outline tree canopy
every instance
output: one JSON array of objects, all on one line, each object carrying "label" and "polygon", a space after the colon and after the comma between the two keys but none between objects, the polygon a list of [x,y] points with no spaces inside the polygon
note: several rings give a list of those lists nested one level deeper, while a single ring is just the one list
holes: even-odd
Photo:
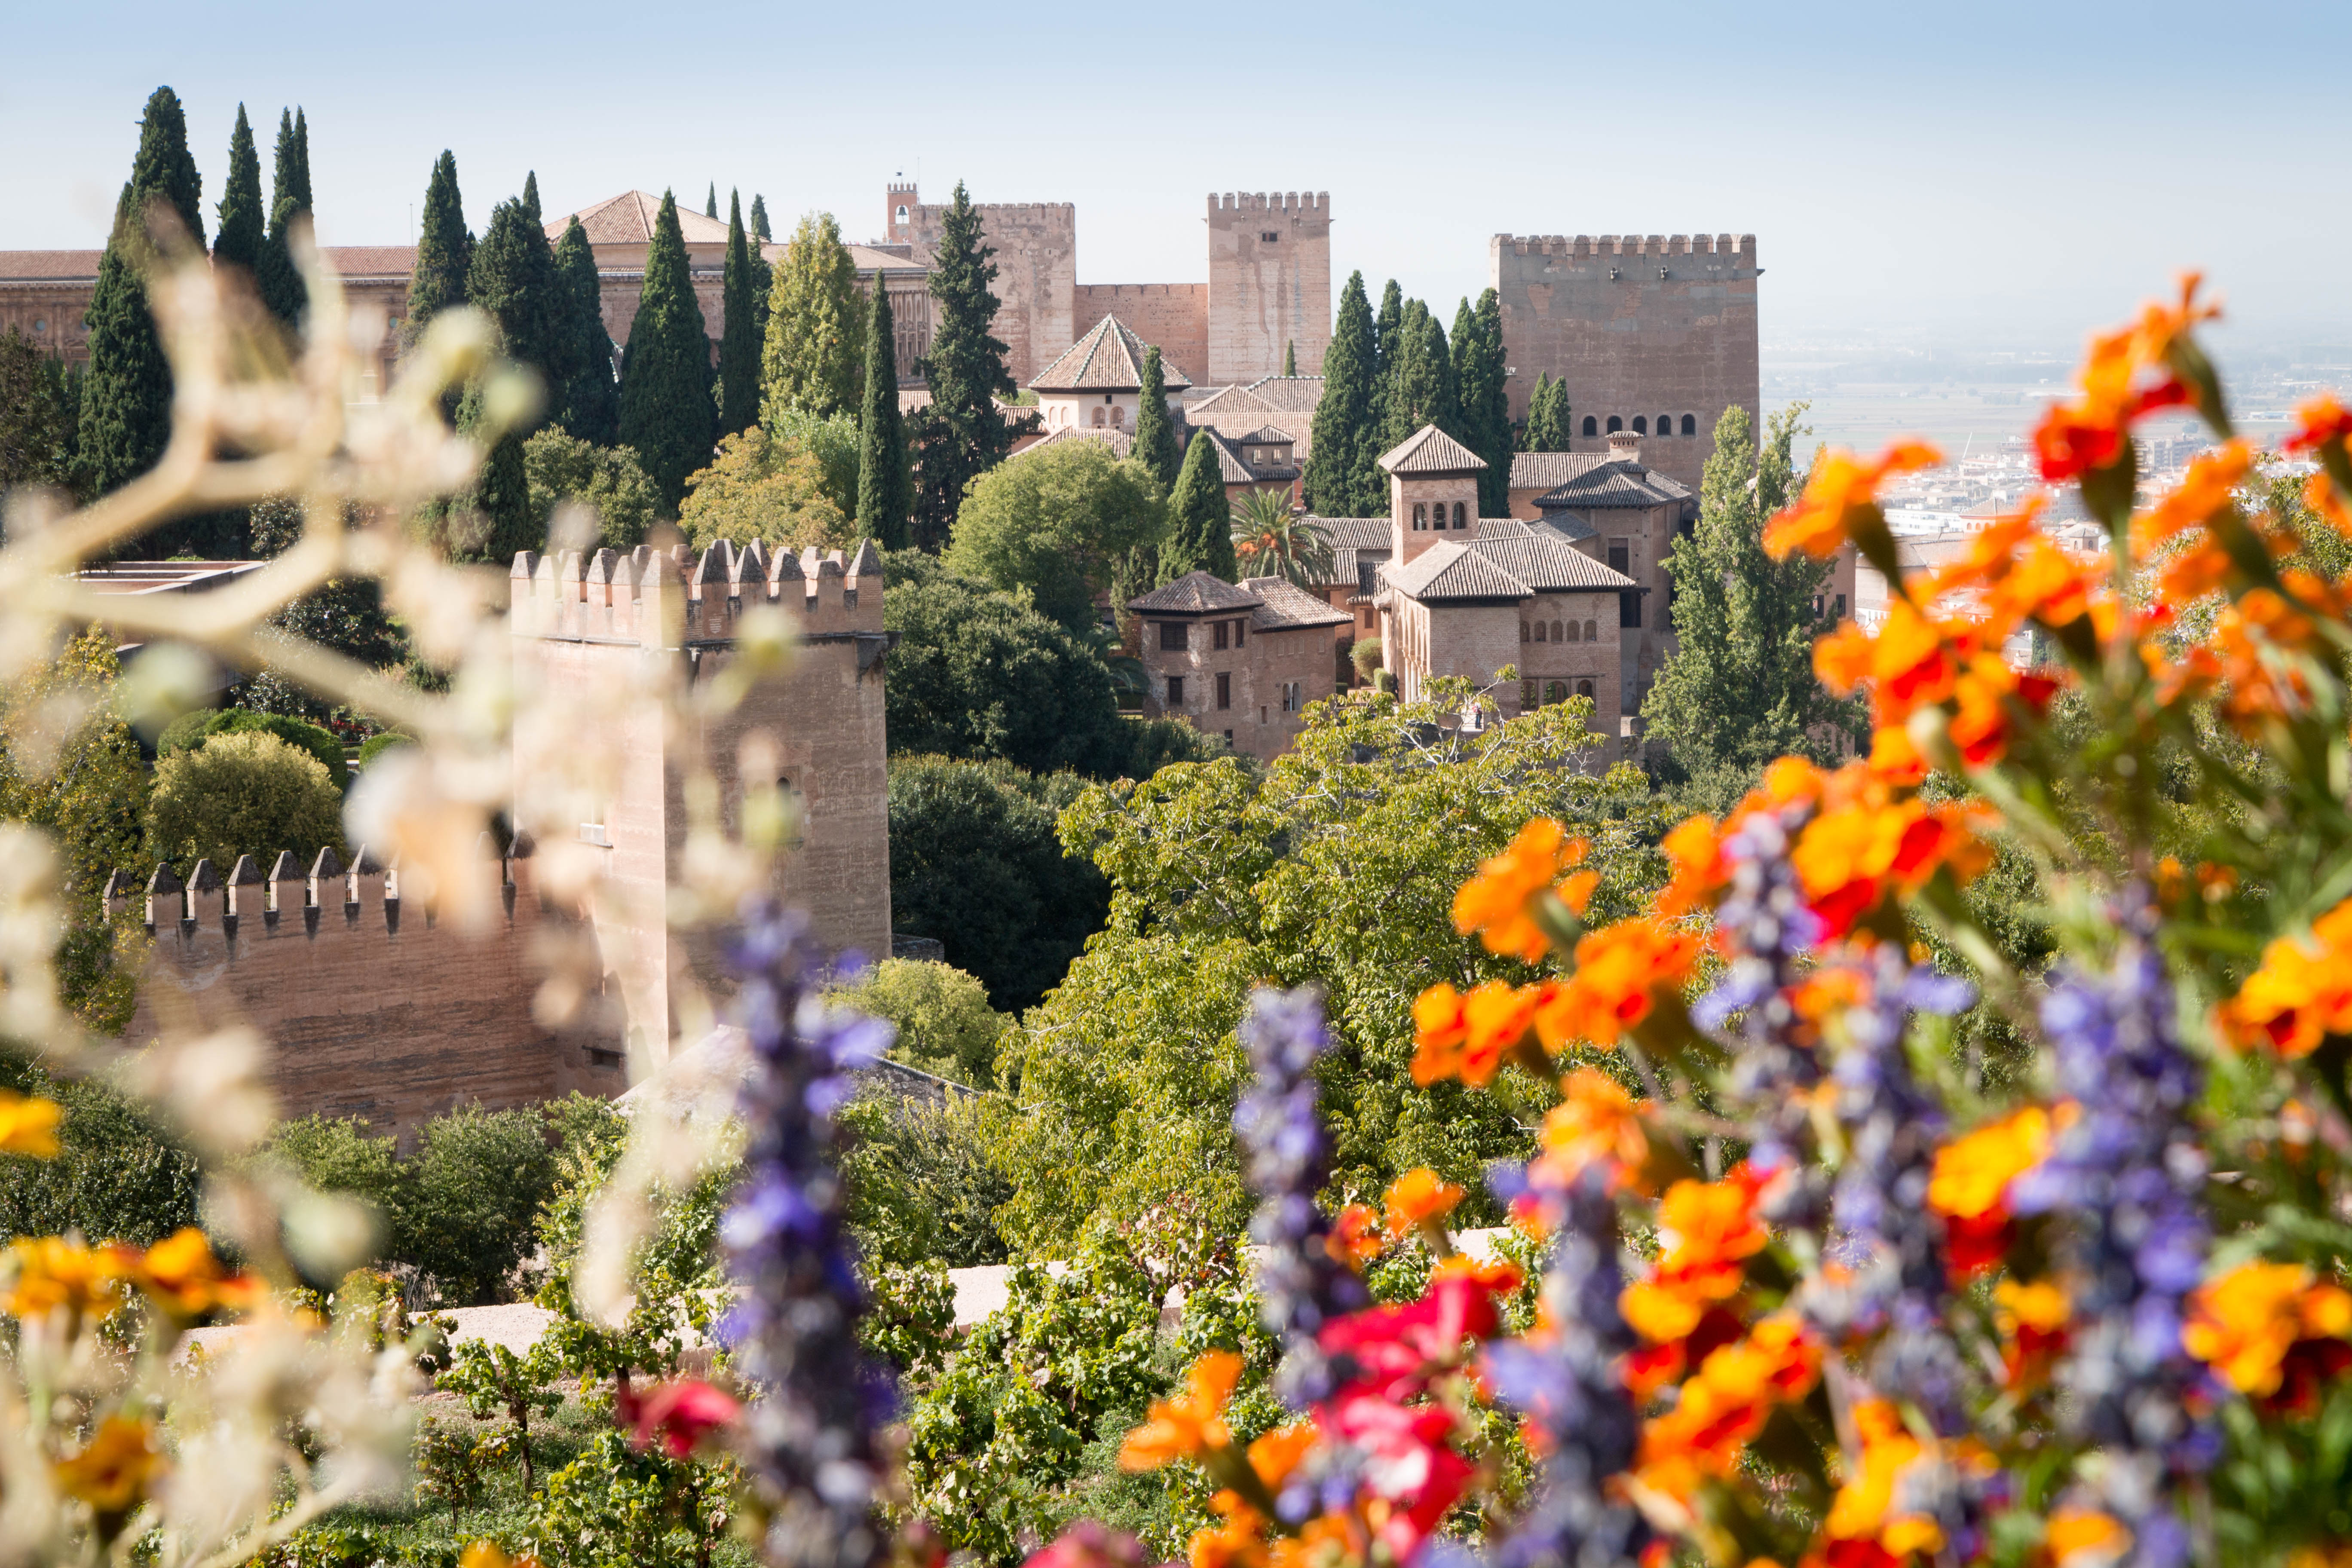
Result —
[{"label": "tree canopy", "polygon": [[1148,348],[1142,371],[1137,418],[1131,450],[1133,458],[1150,473],[1162,496],[1172,493],[1183,457],[1168,410],[1163,359],[1160,348],[1155,345]]},{"label": "tree canopy", "polygon": [[762,417],[771,419],[786,408],[800,407],[822,416],[856,411],[866,326],[865,302],[857,285],[856,270],[832,213],[810,213],[803,216],[774,273],[761,363]]},{"label": "tree canopy", "polygon": [[759,417],[761,385],[761,342],[755,334],[752,269],[750,242],[743,226],[740,196],[730,193],[730,231],[722,274],[722,327],[719,370],[719,401],[717,432],[721,437],[744,430]]},{"label": "tree canopy", "polygon": [[268,218],[261,191],[257,151],[244,105],[240,102],[232,133],[228,174],[217,212],[218,224],[213,251],[215,262],[231,264],[255,274],[266,238]]},{"label": "tree canopy", "polygon": [[306,860],[325,846],[343,847],[341,794],[320,761],[271,734],[257,731],[215,735],[191,751],[158,760],[150,807],[150,841],[155,854],[185,870],[198,859],[209,858],[223,874],[246,852],[266,861],[285,849]]},{"label": "tree canopy", "polygon": [[1005,591],[1026,589],[1038,610],[1081,634],[1099,624],[1095,595],[1109,589],[1127,553],[1160,539],[1164,516],[1155,482],[1139,460],[1116,458],[1102,442],[1064,441],[997,466],[974,480],[959,512],[945,560],[950,569]]},{"label": "tree canopy", "polygon": [[990,332],[1000,304],[991,286],[998,276],[993,249],[983,243],[979,216],[961,180],[945,213],[929,285],[935,306],[933,342],[920,367],[933,397],[912,423],[916,455],[916,542],[934,549],[944,541],[961,507],[968,482],[1004,457],[1014,435],[994,402],[1017,391],[1006,366],[1006,344]]},{"label": "tree canopy", "polygon": [[1164,539],[1160,550],[1159,581],[1165,584],[1199,569],[1230,583],[1238,568],[1232,539],[1231,508],[1226,498],[1218,455],[1207,431],[1195,432],[1168,504]]},{"label": "tree canopy", "polygon": [[1570,408],[1564,380],[1554,383],[1546,373],[1539,373],[1538,383],[1531,392],[1528,415],[1518,444],[1520,450],[1530,452],[1565,452],[1571,448]]},{"label": "tree canopy", "polygon": [[618,441],[619,389],[614,372],[614,350],[603,317],[602,289],[593,252],[577,216],[572,216],[552,258],[563,291],[563,321],[572,341],[568,353],[572,373],[562,385],[550,387],[551,418],[577,438],[600,446],[612,446]]},{"label": "tree canopy", "polygon": [[1497,290],[1490,288],[1483,291],[1474,310],[1465,301],[1456,319],[1454,354],[1460,435],[1465,445],[1487,464],[1479,479],[1481,516],[1508,516],[1508,492],[1514,431],[1508,410],[1507,371]]},{"label": "tree canopy", "polygon": [[256,270],[262,298],[280,321],[291,328],[298,323],[307,304],[307,290],[291,256],[291,230],[297,221],[308,218],[313,203],[307,137],[307,121],[299,108],[289,113],[283,110],[276,143],[268,233]]},{"label": "tree canopy", "polygon": [[521,446],[530,511],[543,532],[557,509],[568,503],[584,506],[595,514],[597,543],[625,552],[643,542],[658,514],[658,497],[630,447],[599,446],[575,437],[561,427],[551,426],[534,434]]},{"label": "tree canopy", "polygon": [[1322,516],[1367,516],[1384,509],[1384,489],[1377,499],[1369,481],[1380,479],[1365,449],[1375,442],[1374,395],[1378,370],[1372,320],[1361,270],[1352,272],[1342,291],[1334,334],[1325,352],[1323,389],[1313,417],[1309,455],[1304,476],[1304,490],[1309,510]]},{"label": "tree canopy", "polygon": [[666,191],[649,247],[638,308],[629,335],[619,399],[619,437],[636,450],[640,464],[656,485],[665,515],[676,515],[690,476],[710,463],[716,416],[711,399],[711,371],[705,320],[692,287],[674,195]]},{"label": "tree canopy", "polygon": [[817,454],[799,443],[772,438],[764,426],[756,425],[720,442],[717,458],[689,479],[689,490],[677,514],[688,544],[698,550],[721,538],[747,543],[755,538],[782,548],[840,548],[853,542],[850,519],[826,488],[824,468]]},{"label": "tree canopy", "polygon": [[409,342],[416,342],[435,316],[453,306],[464,303],[475,241],[465,222],[455,155],[446,148],[433,167],[421,216],[416,253],[410,281],[403,330]]},{"label": "tree canopy", "polygon": [[859,531],[885,548],[902,548],[908,543],[912,505],[912,477],[899,400],[894,321],[887,289],[877,276],[873,290],[866,331],[856,511]]}]

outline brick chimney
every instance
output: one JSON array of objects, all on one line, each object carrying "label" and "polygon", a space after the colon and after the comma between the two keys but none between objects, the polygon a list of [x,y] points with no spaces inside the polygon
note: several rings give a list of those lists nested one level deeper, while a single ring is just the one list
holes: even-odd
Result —
[{"label": "brick chimney", "polygon": [[1613,460],[1622,459],[1640,464],[1642,453],[1642,444],[1640,435],[1628,431],[1616,431],[1607,437],[1610,458]]}]

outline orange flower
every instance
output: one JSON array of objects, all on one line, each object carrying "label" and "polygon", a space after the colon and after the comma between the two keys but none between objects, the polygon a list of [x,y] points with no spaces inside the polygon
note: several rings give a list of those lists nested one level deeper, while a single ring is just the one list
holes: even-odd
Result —
[{"label": "orange flower", "polygon": [[1804,1397],[1818,1378],[1822,1354],[1793,1314],[1780,1313],[1758,1321],[1747,1339],[1713,1351],[1682,1386],[1675,1407],[1645,1423],[1635,1466],[1637,1479],[1653,1489],[1686,1501],[1703,1479],[1729,1477],[1746,1444],[1761,1431],[1773,1405]]},{"label": "orange flower", "polygon": [[53,1471],[61,1490],[86,1502],[100,1514],[124,1514],[138,1503],[163,1466],[146,1423],[118,1415],[107,1418],[79,1453],[54,1463]]},{"label": "orange flower", "polygon": [[1657,988],[1681,984],[1694,967],[1702,944],[1698,936],[1673,931],[1655,917],[1635,917],[1591,932],[1580,940],[1575,952],[1576,972],[1568,981],[1549,988],[1538,1004],[1534,1020],[1539,1037],[1555,1053],[1579,1038],[1599,1047],[1610,1047],[1650,1016]]},{"label": "orange flower", "polygon": [[1893,1403],[1874,1399],[1859,1402],[1852,1411],[1852,1423],[1862,1449],[1835,1495],[1823,1530],[1833,1540],[1873,1541],[1897,1561],[1916,1552],[1935,1552],[1944,1545],[1944,1534],[1932,1516],[1896,1510],[1895,1495],[1903,1472],[1927,1455],[1927,1450],[1906,1428]]},{"label": "orange flower", "polygon": [[2073,1307],[2067,1290],[2053,1282],[2003,1279],[1995,1286],[1996,1323],[2005,1340],[2004,1361],[2007,1386],[2018,1390],[2045,1383],[2052,1366],[2067,1343]]},{"label": "orange flower", "polygon": [[1866,762],[1873,779],[1893,788],[1912,788],[1924,782],[1930,769],[1903,726],[1888,725],[1874,729],[1872,749]]},{"label": "orange flower", "polygon": [[2200,526],[2230,502],[2250,469],[2253,449],[2241,437],[2219,448],[2200,454],[2191,461],[2181,483],[2147,512],[2133,519],[2132,534],[2135,553],[2145,559],[2157,546],[2182,532]]},{"label": "orange flower", "polygon": [[2352,435],[2352,411],[2347,411],[2333,392],[2320,394],[2297,407],[2297,427],[2281,442],[2280,451],[2290,454],[2317,451],[2330,446],[2342,447]]},{"label": "orange flower", "polygon": [[2037,717],[2043,712],[2061,686],[2057,679],[2037,674],[2018,674],[2001,658],[1990,653],[1972,657],[1954,684],[1955,710],[1948,726],[1948,735],[1969,766],[1988,766],[2004,756],[2016,726],[2007,700],[2013,696]]},{"label": "orange flower", "polygon": [[1674,918],[1702,907],[1727,876],[1720,854],[1721,841],[1714,817],[1702,815],[1689,817],[1666,835],[1661,846],[1672,868],[1669,882],[1657,897],[1654,909],[1661,918]]},{"label": "orange flower", "polygon": [[1461,887],[1454,902],[1453,916],[1457,931],[1465,935],[1479,932],[1488,951],[1533,963],[1550,949],[1550,939],[1528,913],[1529,903],[1555,886],[1562,901],[1580,915],[1599,879],[1596,873],[1584,872],[1562,880],[1562,874],[1582,862],[1588,848],[1586,840],[1568,837],[1561,825],[1547,817],[1527,822],[1504,853],[1483,861],[1477,874]]},{"label": "orange flower", "polygon": [[1864,464],[1850,449],[1831,448],[1818,456],[1801,500],[1769,520],[1762,541],[1767,552],[1778,560],[1799,549],[1817,558],[1828,559],[1862,527],[1885,527],[1876,504],[1876,489],[1890,475],[1935,467],[1943,461],[1940,451],[1923,441],[1908,440],[1894,443],[1874,462]]},{"label": "orange flower", "polygon": [[1297,1465],[1321,1438],[1313,1421],[1300,1421],[1266,1432],[1250,1444],[1246,1452],[1252,1468],[1269,1491],[1277,1491]]},{"label": "orange flower", "polygon": [[2181,1342],[2191,1354],[2209,1363],[2240,1392],[2260,1396],[2278,1392],[2288,1356],[2299,1342],[2346,1339],[2352,1331],[2352,1294],[2335,1285],[2317,1282],[2308,1268],[2256,1261],[2242,1265],[2204,1284],[2192,1296]]},{"label": "orange flower", "polygon": [[1529,1175],[1542,1184],[1566,1187],[1589,1165],[1605,1162],[1611,1168],[1611,1185],[1634,1185],[1648,1157],[1648,1142],[1637,1105],[1620,1085],[1594,1067],[1579,1067],[1561,1080],[1562,1100],[1547,1114],[1538,1134],[1538,1152],[1529,1166]]},{"label": "orange flower", "polygon": [[1447,1183],[1429,1167],[1419,1167],[1398,1177],[1387,1191],[1384,1202],[1386,1228],[1392,1237],[1401,1238],[1423,1226],[1436,1222],[1457,1206],[1466,1194],[1465,1188]]},{"label": "orange flower", "polygon": [[1709,1307],[1736,1297],[1745,1281],[1744,1260],[1763,1249],[1769,1237],[1754,1212],[1759,1184],[1743,1164],[1717,1183],[1680,1180],[1669,1187],[1657,1210],[1661,1256],[1650,1278],[1627,1285],[1621,1293],[1620,1309],[1631,1327],[1654,1344],[1686,1339],[1698,1326]]},{"label": "orange flower", "polygon": [[2122,453],[2125,434],[2135,421],[2156,409],[2193,402],[2193,395],[2174,372],[2171,363],[2177,343],[2196,322],[2217,316],[2219,308],[2196,303],[2199,274],[2183,274],[2179,305],[2149,302],[2137,321],[2116,331],[2094,336],[2079,381],[2083,395],[2070,403],[2053,405],[2033,434],[2042,478],[2053,484],[2114,465]]},{"label": "orange flower", "polygon": [[1212,1497],[1210,1508],[1223,1517],[1223,1523],[1196,1531],[1188,1543],[1188,1568],[1265,1568],[1268,1562],[1264,1520],[1234,1491],[1223,1490]]},{"label": "orange flower", "polygon": [[23,1321],[38,1318],[62,1307],[76,1316],[110,1311],[121,1300],[120,1263],[113,1248],[93,1249],[55,1236],[14,1239],[0,1257],[0,1274],[9,1281],[5,1294],[0,1294],[0,1309]]},{"label": "orange flower", "polygon": [[1832,935],[1842,935],[1890,889],[1907,895],[1925,886],[1939,868],[1948,866],[1960,882],[1969,880],[1990,862],[1990,852],[1976,835],[1973,814],[1963,805],[1931,806],[1915,798],[1886,805],[1860,802],[1826,810],[1805,826],[1790,857],[1807,896]]},{"label": "orange flower", "polygon": [[227,1273],[212,1253],[202,1230],[186,1226],[142,1253],[128,1247],[118,1248],[120,1271],[173,1315],[182,1319],[197,1319],[216,1309],[236,1310],[250,1309],[266,1293],[262,1282],[249,1275]]},{"label": "orange flower", "polygon": [[1415,1003],[1416,1050],[1411,1071],[1416,1083],[1423,1086],[1445,1078],[1458,1078],[1473,1087],[1489,1083],[1506,1056],[1526,1037],[1550,987],[1547,984],[1517,989],[1502,981],[1488,981],[1464,996],[1447,983],[1425,990]]},{"label": "orange flower", "polygon": [[2132,1532],[2116,1520],[2098,1510],[2080,1508],[2063,1508],[2053,1512],[2049,1518],[2045,1541],[2057,1568],[2092,1568],[2121,1560],[2134,1540]]},{"label": "orange flower", "polygon": [[2001,1208],[2010,1182],[2048,1158],[2053,1119],[2042,1106],[2025,1106],[2010,1116],[1965,1135],[1938,1150],[1933,1166],[1927,1198],[1930,1206],[1948,1218],[1976,1219],[1984,1217]]},{"label": "orange flower", "polygon": [[1243,1357],[1229,1352],[1213,1351],[1203,1353],[1191,1368],[1186,1393],[1176,1398],[1153,1402],[1145,1424],[1129,1433],[1118,1458],[1121,1468],[1130,1471],[1151,1470],[1177,1459],[1192,1458],[1231,1444],[1231,1434],[1222,1415],[1243,1368]]},{"label": "orange flower", "polygon": [[56,1134],[61,1113],[58,1104],[46,1099],[26,1097],[5,1089],[0,1089],[0,1153],[26,1154],[37,1158],[54,1158],[59,1151]]},{"label": "orange flower", "polygon": [[2288,1059],[2309,1055],[2327,1034],[2352,1032],[2352,900],[2347,900],[2314,922],[2309,938],[2278,937],[2265,947],[2260,966],[2217,1012],[2221,1033],[2242,1048],[2263,1043]]},{"label": "orange flower", "polygon": [[1325,1245],[1333,1258],[1357,1270],[1380,1254],[1384,1246],[1381,1213],[1366,1205],[1351,1204],[1339,1210]]}]

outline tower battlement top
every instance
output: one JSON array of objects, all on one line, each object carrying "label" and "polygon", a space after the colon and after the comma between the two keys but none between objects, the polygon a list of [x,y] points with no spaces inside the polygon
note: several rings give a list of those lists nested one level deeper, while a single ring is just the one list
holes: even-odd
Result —
[{"label": "tower battlement top", "polygon": [[1722,233],[1716,235],[1624,235],[1528,236],[1496,235],[1491,243],[1497,248],[1508,247],[1514,254],[1577,257],[1663,257],[1700,255],[1738,258],[1742,265],[1752,265],[1757,252],[1756,235]]},{"label": "tower battlement top", "polygon": [[1232,193],[1209,193],[1209,209],[1212,214],[1272,213],[1328,217],[1329,214],[1329,192],[1292,192]]}]

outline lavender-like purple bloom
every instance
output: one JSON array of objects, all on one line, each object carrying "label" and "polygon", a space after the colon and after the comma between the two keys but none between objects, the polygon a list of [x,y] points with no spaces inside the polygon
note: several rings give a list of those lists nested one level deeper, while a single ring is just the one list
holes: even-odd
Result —
[{"label": "lavender-like purple bloom", "polygon": [[[1618,1299],[1623,1288],[1615,1212],[1604,1167],[1595,1164],[1564,1188],[1545,1188],[1535,1193],[1554,1228],[1552,1254],[1544,1286],[1551,1330],[1547,1342],[1508,1341],[1489,1345],[1483,1357],[1486,1373],[1500,1401],[1527,1414],[1544,1432],[1549,1446],[1535,1500],[1493,1552],[1497,1568],[1619,1568],[1638,1559],[1650,1533],[1636,1510],[1606,1493],[1606,1481],[1632,1467],[1638,1446],[1640,1419],[1620,1373],[1621,1359],[1634,1347],[1634,1337],[1619,1312]],[[1499,1194],[1508,1198],[1527,1189],[1524,1174],[1507,1167],[1497,1172]]]},{"label": "lavender-like purple bloom", "polygon": [[1236,1105],[1233,1122],[1245,1156],[1247,1181],[1261,1201],[1250,1233],[1265,1250],[1256,1271],[1263,1321],[1286,1342],[1286,1356],[1276,1384],[1286,1402],[1301,1410],[1328,1398],[1349,1375],[1348,1368],[1332,1366],[1315,1342],[1324,1324],[1371,1305],[1361,1278],[1329,1249],[1330,1222],[1316,1203],[1330,1176],[1329,1143],[1320,1118],[1313,1063],[1330,1045],[1318,991],[1303,987],[1289,991],[1257,989],[1240,1030],[1256,1077]]},{"label": "lavender-like purple bloom", "polygon": [[730,1321],[740,1367],[762,1392],[747,1414],[748,1458],[772,1495],[766,1548],[771,1560],[807,1568],[870,1568],[887,1546],[871,1511],[882,1464],[874,1436],[887,1415],[887,1387],[867,1365],[857,1343],[857,1324],[867,1307],[844,1222],[845,1198],[836,1166],[837,1131],[831,1114],[849,1095],[851,1073],[877,1058],[889,1043],[889,1026],[826,1006],[808,989],[817,956],[802,913],[755,904],[730,945],[730,959],[742,981],[737,1006],[749,1039],[751,1070],[740,1100],[749,1134],[744,1180],[719,1228],[734,1277],[745,1292]]},{"label": "lavender-like purple bloom", "polygon": [[2212,1422],[2191,1412],[2189,1399],[2207,1375],[2180,1342],[2185,1299],[2202,1277],[2210,1232],[2200,1201],[2208,1162],[2188,1114],[2202,1092],[2202,1068],[2177,1038],[2172,983],[2150,938],[2158,917],[2144,888],[2126,891],[2114,916],[2122,934],[2114,967],[2105,973],[2063,969],[2042,1007],[2042,1026],[2053,1044],[2059,1091],[2077,1106],[2077,1115],[2055,1134],[2049,1160],[2011,1184],[2008,1202],[2021,1215],[2051,1214],[2058,1221],[2054,1250],[2075,1311],[2069,1349],[2054,1373],[2071,1434],[2104,1451],[2090,1489],[2101,1507],[2133,1529],[2135,1568],[2177,1568],[2187,1561],[2190,1540],[2172,1500],[2175,1479],[2210,1469],[2219,1452]]}]

